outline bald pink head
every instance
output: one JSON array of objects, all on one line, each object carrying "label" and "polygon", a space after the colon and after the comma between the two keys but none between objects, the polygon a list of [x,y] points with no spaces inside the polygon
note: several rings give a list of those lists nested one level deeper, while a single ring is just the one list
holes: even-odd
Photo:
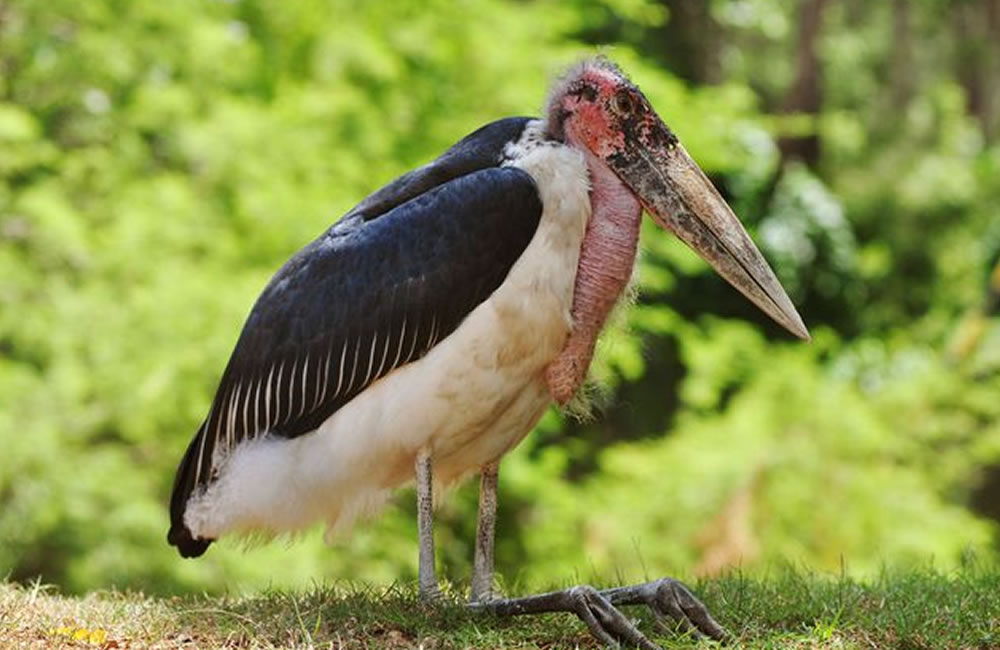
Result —
[{"label": "bald pink head", "polygon": [[556,84],[550,97],[547,110],[549,136],[580,148],[584,148],[603,159],[625,154],[630,146],[657,147],[669,146],[676,143],[676,138],[661,120],[637,86],[633,84],[615,64],[602,56],[579,63]]},{"label": "bald pink head", "polygon": [[549,137],[582,151],[603,163],[628,189],[659,225],[675,234],[711,264],[716,271],[772,318],[800,338],[808,339],[808,332],[785,291],[733,212],[654,110],[637,86],[630,81],[617,66],[603,56],[577,63],[553,88],[546,111],[546,130]]}]

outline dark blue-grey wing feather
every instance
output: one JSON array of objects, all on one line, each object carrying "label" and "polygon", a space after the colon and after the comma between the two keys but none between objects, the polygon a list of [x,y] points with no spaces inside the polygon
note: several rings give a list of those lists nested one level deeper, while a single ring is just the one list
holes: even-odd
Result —
[{"label": "dark blue-grey wing feather", "polygon": [[[260,418],[266,399],[256,400],[257,386],[272,374],[271,413],[262,415],[264,426],[246,432],[237,417],[235,439],[265,432],[289,438],[311,431],[378,377],[422,355],[451,332],[468,313],[498,287],[533,235],[542,209],[531,178],[522,171],[510,168],[480,171],[440,186],[368,223],[354,218],[340,223],[289,261],[266,288],[250,315],[222,381],[219,395],[241,394],[236,411],[241,414],[243,402],[252,401],[253,422]],[[211,424],[220,429],[228,423],[217,417]]]},{"label": "dark blue-grey wing feather", "polygon": [[241,441],[265,434],[290,438],[310,432],[378,378],[424,354],[458,327],[461,321],[499,286],[532,238],[543,210],[532,178],[520,169],[495,167],[463,174],[396,204],[373,219],[362,214],[365,202],[288,261],[271,280],[252,310],[222,378],[213,405],[179,468],[171,504],[172,524],[169,540],[186,556],[201,555],[211,540],[193,539],[183,523],[183,510],[192,492],[214,480],[215,460]]},{"label": "dark blue-grey wing feather", "polygon": [[511,117],[495,121],[482,127],[468,135],[451,147],[437,159],[400,177],[367,197],[344,216],[358,215],[367,220],[374,219],[400,204],[450,180],[478,170],[498,166],[506,144],[517,140],[532,117]]}]

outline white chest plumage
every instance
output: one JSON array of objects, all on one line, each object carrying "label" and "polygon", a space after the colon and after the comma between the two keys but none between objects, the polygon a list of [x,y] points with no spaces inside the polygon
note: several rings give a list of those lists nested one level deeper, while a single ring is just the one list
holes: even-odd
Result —
[{"label": "white chest plumage", "polygon": [[536,180],[544,210],[534,237],[501,286],[425,356],[386,375],[330,417],[316,431],[290,440],[264,437],[243,444],[234,451],[209,489],[190,499],[184,521],[196,536],[214,538],[231,531],[267,531],[275,533],[300,529],[322,518],[332,530],[346,527],[359,515],[371,513],[397,488],[412,479],[416,452],[425,447],[433,453],[436,487],[446,487],[504,454],[527,434],[551,401],[543,370],[562,350],[570,331],[574,279],[590,209],[588,173],[582,154],[569,147],[539,143],[532,133],[533,125],[508,157]]}]

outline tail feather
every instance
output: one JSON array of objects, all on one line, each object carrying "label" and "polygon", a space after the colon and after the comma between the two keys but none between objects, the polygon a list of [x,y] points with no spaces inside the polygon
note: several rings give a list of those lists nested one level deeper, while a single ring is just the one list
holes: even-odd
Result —
[{"label": "tail feather", "polygon": [[176,547],[181,556],[187,558],[193,558],[203,555],[214,539],[196,538],[184,522],[184,514],[189,500],[196,487],[195,483],[196,467],[196,452],[200,439],[204,434],[205,424],[203,423],[197,434],[193,439],[185,453],[178,468],[173,487],[170,505],[171,524],[167,537],[168,544]]}]

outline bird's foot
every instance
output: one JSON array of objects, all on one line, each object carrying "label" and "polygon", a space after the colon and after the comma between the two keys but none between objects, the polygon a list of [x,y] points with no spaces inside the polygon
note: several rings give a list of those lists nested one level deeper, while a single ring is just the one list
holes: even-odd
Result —
[{"label": "bird's foot", "polygon": [[612,647],[618,647],[623,644],[629,647],[639,647],[645,650],[660,650],[645,635],[596,589],[586,584],[559,591],[518,598],[504,599],[476,603],[469,606],[475,610],[486,611],[498,616],[508,616],[557,612],[573,612],[585,623],[592,634],[603,643]]},{"label": "bird's foot", "polygon": [[[599,591],[587,584],[563,590],[519,598],[501,599],[470,604],[474,610],[489,612],[498,616],[508,616],[557,612],[570,612],[576,614],[586,625],[595,638],[610,647],[637,647],[646,650],[659,650],[659,646],[650,641],[638,628],[636,624],[618,610],[616,605],[646,605],[653,613],[657,624],[664,630],[681,630],[696,636],[725,641],[728,633],[712,618],[705,606],[679,581],[668,578],[642,584]],[[674,620],[674,625],[668,625],[667,620]]]},{"label": "bird's foot", "polygon": [[607,589],[599,593],[614,605],[646,605],[654,615],[657,625],[665,631],[681,631],[697,637],[705,637],[721,642],[727,641],[729,636],[725,629],[713,618],[707,608],[690,590],[686,585],[673,578],[662,578],[657,580],[637,585]]}]

